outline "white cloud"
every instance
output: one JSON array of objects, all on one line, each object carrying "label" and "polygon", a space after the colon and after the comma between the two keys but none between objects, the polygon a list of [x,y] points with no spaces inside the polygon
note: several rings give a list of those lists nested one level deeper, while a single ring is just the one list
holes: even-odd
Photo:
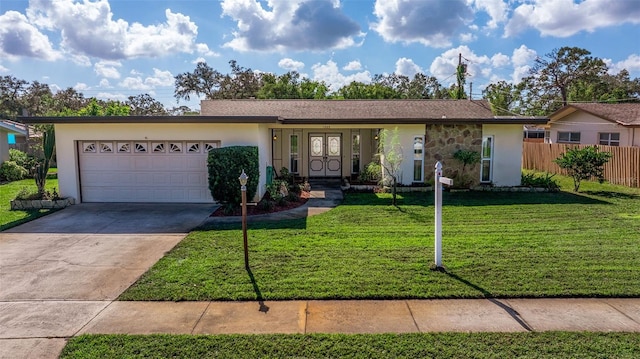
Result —
[{"label": "white cloud", "polygon": [[48,37],[40,32],[34,25],[30,24],[27,18],[21,13],[14,11],[8,11],[0,16],[0,56],[11,59],[22,57],[31,57],[51,61],[60,58],[60,53],[54,49]]},{"label": "white cloud", "polygon": [[312,66],[313,73],[313,80],[318,81],[324,81],[329,87],[331,91],[335,91],[340,88],[354,81],[365,83],[371,83],[371,75],[369,71],[364,71],[353,74],[347,76],[341,73],[337,65],[334,61],[330,60],[325,64],[321,64],[319,63]]},{"label": "white cloud", "polygon": [[460,46],[446,51],[439,56],[435,58],[430,67],[430,72],[440,81],[446,86],[456,81],[455,75],[458,64],[459,54],[462,54],[463,62],[467,64],[467,69],[468,79],[472,81],[474,77],[488,77],[491,73],[491,59],[485,55],[477,55],[470,49],[466,46]]},{"label": "white cloud", "polygon": [[520,47],[514,50],[512,55],[511,60],[514,66],[514,71],[512,75],[512,79],[513,83],[517,83],[521,81],[525,77],[529,75],[529,71],[533,62],[538,56],[536,51],[531,49],[524,45],[521,45]]},{"label": "white cloud", "polygon": [[152,87],[146,84],[145,83],[141,77],[126,77],[123,81],[119,83],[119,86],[123,87],[127,89],[132,90],[147,91],[152,89]]},{"label": "white cloud", "polygon": [[154,71],[153,75],[147,77],[143,79],[142,76],[131,76],[124,79],[119,85],[128,89],[144,91],[149,91],[159,87],[174,86],[174,78],[170,71],[163,71],[154,67],[153,71]]},{"label": "white cloud", "polygon": [[108,0],[76,2],[72,0],[63,0],[51,1],[37,0],[31,1],[26,13],[32,24],[51,31],[59,31],[62,37],[62,47],[69,52],[110,60],[140,57],[154,57],[183,52],[190,53],[196,48],[195,39],[197,35],[197,26],[191,21],[189,17],[179,13],[174,13],[169,9],[165,10],[166,21],[160,24],[145,26],[139,23],[130,24],[126,21],[121,19],[114,20]]},{"label": "white cloud", "polygon": [[359,60],[353,60],[343,67],[343,70],[348,71],[357,71],[362,69],[362,65]]},{"label": "white cloud", "polygon": [[222,15],[232,18],[237,24],[237,28],[233,33],[233,39],[223,45],[238,51],[277,51],[292,50],[296,51],[311,50],[323,50],[337,48],[345,48],[357,45],[356,38],[365,36],[361,32],[358,24],[343,13],[337,0],[318,0],[314,1],[294,0],[270,0],[266,2],[267,8],[263,8],[263,2],[255,0],[222,0]]},{"label": "white cloud", "polygon": [[197,45],[196,43],[196,51],[203,56],[210,57],[217,57],[221,55],[211,50],[210,50],[207,44],[202,43],[198,43]]},{"label": "white cloud", "polygon": [[406,77],[412,78],[418,73],[424,73],[423,69],[419,66],[411,59],[405,58],[404,57],[397,60],[395,65],[396,65],[395,73],[401,75],[408,76]]},{"label": "white cloud", "polygon": [[80,92],[85,91],[90,89],[90,88],[86,83],[78,82],[72,87],[76,90]]},{"label": "white cloud", "polygon": [[621,70],[625,69],[630,72],[635,72],[640,71],[640,55],[636,54],[631,54],[625,59],[621,61],[615,63],[610,59],[603,59],[609,68],[609,73],[614,75],[619,73]]},{"label": "white cloud", "polygon": [[77,65],[85,67],[89,67],[93,65],[89,57],[84,55],[76,54],[70,54],[71,60]]},{"label": "white cloud", "polygon": [[9,72],[9,69],[1,65],[3,64],[0,64],[0,65],[0,73],[4,73]]},{"label": "white cloud", "polygon": [[620,0],[616,1],[604,0],[585,0],[577,3],[572,0],[534,0],[520,5],[513,11],[513,15],[505,27],[504,37],[512,37],[529,28],[535,28],[542,36],[568,37],[582,31],[592,32],[599,28],[619,25],[625,23],[640,24],[640,2],[633,0]]},{"label": "white cloud", "polygon": [[284,69],[288,71],[301,71],[305,66],[304,62],[297,61],[290,58],[284,58],[280,60],[279,59],[278,65],[279,67]]},{"label": "white cloud", "polygon": [[439,47],[450,46],[452,36],[473,20],[473,13],[464,0],[376,0],[374,7],[374,13],[377,18],[378,22],[372,24],[370,28],[379,33],[386,42],[420,43],[426,46]]},{"label": "white cloud", "polygon": [[121,101],[125,101],[127,100],[127,96],[123,94],[119,93],[105,92],[99,92],[96,97],[100,99],[106,100]]},{"label": "white cloud", "polygon": [[97,75],[103,77],[107,78],[116,79],[120,78],[120,73],[117,68],[121,67],[123,65],[118,61],[98,61],[94,66],[94,70]]},{"label": "white cloud", "polygon": [[163,71],[156,68],[152,68],[154,72],[152,76],[146,78],[144,83],[154,87],[167,86],[174,86],[174,78],[170,71]]},{"label": "white cloud", "polygon": [[112,86],[110,84],[109,80],[102,78],[99,84],[99,87],[104,88],[111,88]]},{"label": "white cloud", "polygon": [[475,34],[471,33],[463,33],[465,34],[460,34],[459,38],[461,43],[469,43],[474,42],[477,38],[477,36]]},{"label": "white cloud", "polygon": [[201,62],[206,63],[206,59],[203,57],[199,57],[197,58],[190,63],[197,64]]},{"label": "white cloud", "polygon": [[497,53],[491,57],[491,62],[492,66],[497,67],[502,67],[506,66],[511,62],[509,56],[505,55],[501,53]]},{"label": "white cloud", "polygon": [[485,11],[490,17],[490,19],[486,25],[489,29],[494,29],[498,27],[498,24],[505,22],[507,18],[508,12],[508,6],[506,2],[502,0],[475,0],[474,3],[476,9]]}]

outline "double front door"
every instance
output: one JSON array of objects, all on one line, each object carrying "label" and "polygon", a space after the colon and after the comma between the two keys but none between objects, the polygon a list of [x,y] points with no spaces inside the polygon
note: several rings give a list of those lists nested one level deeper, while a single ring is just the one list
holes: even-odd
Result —
[{"label": "double front door", "polygon": [[341,164],[342,160],[341,155],[342,148],[341,134],[319,133],[309,134],[309,177],[341,177],[342,171]]}]

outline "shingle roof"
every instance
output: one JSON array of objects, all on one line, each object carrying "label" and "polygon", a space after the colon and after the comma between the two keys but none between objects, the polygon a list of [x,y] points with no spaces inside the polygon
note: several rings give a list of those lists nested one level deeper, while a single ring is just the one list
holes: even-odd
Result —
[{"label": "shingle roof", "polygon": [[268,123],[295,124],[430,124],[490,123],[495,124],[542,124],[548,121],[548,117],[494,116],[490,108],[489,102],[485,100],[206,100],[201,102],[201,116],[122,116],[100,117],[25,117],[21,119],[27,123],[232,123]]},{"label": "shingle roof", "polygon": [[[618,123],[627,126],[640,126],[640,103],[621,103],[617,104],[601,103],[574,103],[568,105],[567,108],[559,110],[551,116],[553,120],[556,116],[553,116],[569,108],[571,108],[589,113],[609,121]],[[565,117],[561,115],[560,117]]]},{"label": "shingle roof", "polygon": [[356,123],[381,123],[388,122],[399,123],[462,122],[505,122],[526,119],[521,117],[495,117],[492,112],[488,101],[484,100],[337,100],[207,100],[201,102],[201,113],[205,115],[226,116],[277,116],[285,123],[295,124],[331,122]]}]

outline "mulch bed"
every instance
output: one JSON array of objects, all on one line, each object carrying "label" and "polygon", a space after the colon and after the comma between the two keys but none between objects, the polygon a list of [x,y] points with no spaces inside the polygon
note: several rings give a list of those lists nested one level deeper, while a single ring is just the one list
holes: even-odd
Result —
[{"label": "mulch bed", "polygon": [[[247,215],[249,216],[273,213],[293,209],[301,206],[305,204],[309,199],[310,193],[306,191],[301,192],[299,201],[295,202],[289,202],[288,200],[284,206],[276,205],[270,210],[266,210],[257,205],[247,205]],[[221,206],[214,211],[209,217],[219,217],[238,216],[242,216],[242,211],[241,206],[234,209],[233,214],[225,213],[225,209]]]}]

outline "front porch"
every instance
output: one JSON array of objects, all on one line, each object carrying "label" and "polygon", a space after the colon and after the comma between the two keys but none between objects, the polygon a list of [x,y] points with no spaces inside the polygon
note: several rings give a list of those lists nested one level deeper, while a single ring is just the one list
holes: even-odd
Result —
[{"label": "front porch", "polygon": [[380,129],[376,128],[344,129],[336,128],[272,128],[271,133],[272,140],[271,153],[272,165],[277,173],[284,167],[298,178],[356,178],[363,170],[368,163],[377,160],[378,136]]}]

